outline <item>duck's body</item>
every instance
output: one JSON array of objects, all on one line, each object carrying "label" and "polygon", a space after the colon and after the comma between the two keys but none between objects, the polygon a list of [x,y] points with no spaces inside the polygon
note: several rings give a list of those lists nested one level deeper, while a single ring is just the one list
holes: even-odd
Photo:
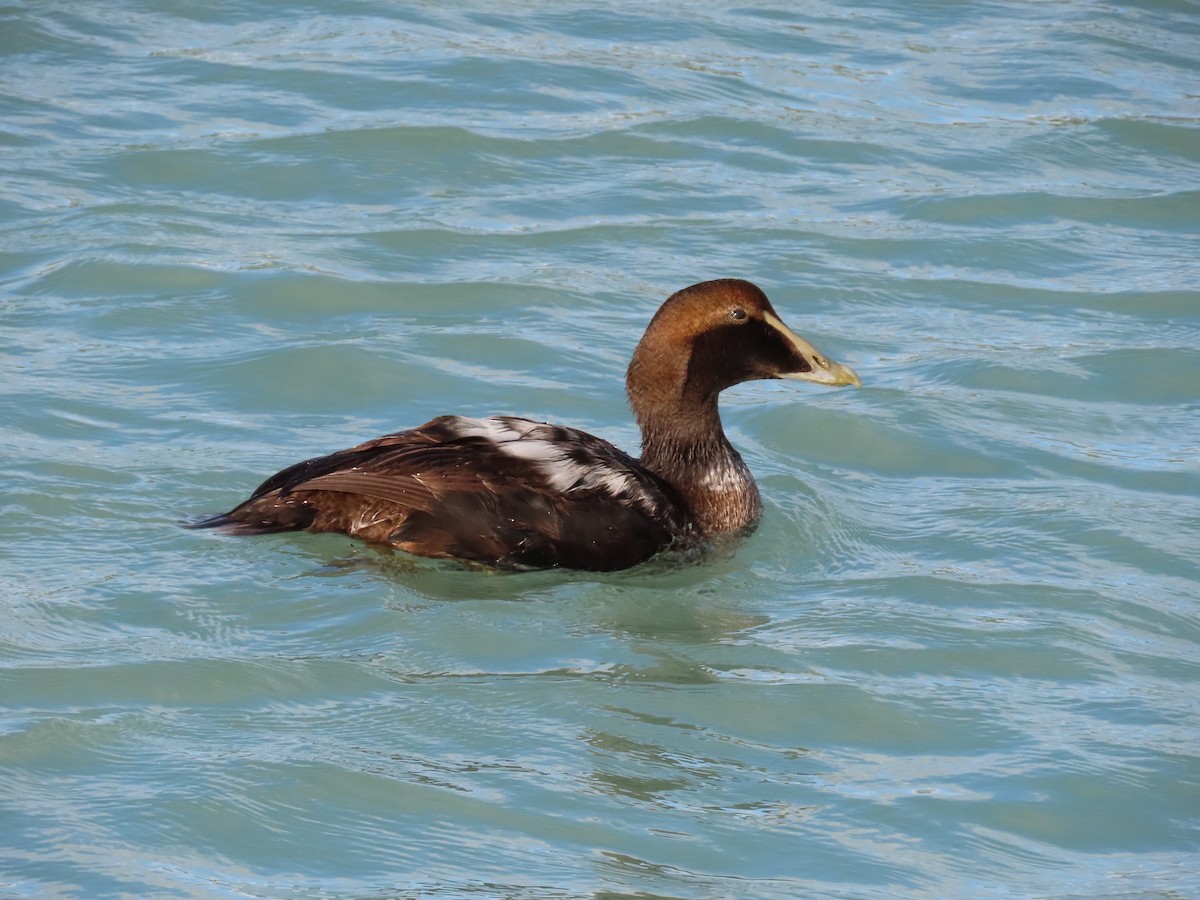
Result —
[{"label": "duck's body", "polygon": [[627,376],[627,391],[644,439],[640,461],[603,440],[579,430],[512,417],[471,418],[448,416],[332,454],[299,463],[272,476],[234,510],[196,524],[244,534],[297,530],[339,532],[420,555],[472,561],[503,568],[562,567],[601,571],[628,568],[674,546],[704,541],[754,528],[761,513],[761,499],[749,470],[723,434],[716,399],[723,388],[754,378],[796,378],[827,384],[860,384],[853,371],[829,360],[785,327],[760,289],[745,281],[722,280],[698,284],[672,295],[658,311],[637,348]]},{"label": "duck's body", "polygon": [[242,535],[304,529],[321,532],[340,532],[421,555],[484,562],[500,568],[554,567],[601,570],[624,569],[648,558],[688,531],[688,515],[671,488],[613,445],[582,431],[511,417],[473,418],[442,416],[419,427],[372,440],[351,449],[299,463],[271,477],[240,507],[210,523]]}]

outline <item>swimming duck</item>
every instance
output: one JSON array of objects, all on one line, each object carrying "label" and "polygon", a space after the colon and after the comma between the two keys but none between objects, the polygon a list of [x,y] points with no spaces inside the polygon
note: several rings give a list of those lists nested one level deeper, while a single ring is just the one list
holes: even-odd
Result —
[{"label": "swimming duck", "polygon": [[327,455],[295,464],[273,475],[230,512],[199,521],[193,527],[215,527],[238,535],[300,530],[341,533],[422,556],[455,559],[504,569],[561,567],[597,571],[627,569],[665,550],[706,543],[755,528],[762,512],[761,497],[749,469],[725,436],[718,412],[718,394],[726,388],[748,380],[786,378],[828,385],[862,385],[855,371],[828,358],[784,324],[761,289],[746,280],[722,279],[694,284],[670,296],[657,311],[634,352],[626,377],[628,399],[643,436],[640,460],[586,431],[509,416],[478,418],[446,416]]}]

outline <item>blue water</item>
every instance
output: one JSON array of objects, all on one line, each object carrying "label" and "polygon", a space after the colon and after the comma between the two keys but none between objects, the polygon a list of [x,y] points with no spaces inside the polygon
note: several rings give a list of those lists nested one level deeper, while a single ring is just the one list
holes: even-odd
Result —
[{"label": "blue water", "polygon": [[[504,4],[45,2],[0,7],[0,893],[17,896],[661,898],[1200,897],[1200,5],[1186,2],[895,2],[864,5]],[[329,534],[237,539],[179,528],[183,518],[226,510],[281,466],[445,413],[514,413],[582,427],[637,451],[621,381],[631,350],[660,300],[687,283],[722,275],[754,279],[792,326],[863,376],[862,391],[755,382],[724,394],[726,428],[759,479],[767,509],[759,532],[731,557],[684,569],[497,575],[389,554]]]}]

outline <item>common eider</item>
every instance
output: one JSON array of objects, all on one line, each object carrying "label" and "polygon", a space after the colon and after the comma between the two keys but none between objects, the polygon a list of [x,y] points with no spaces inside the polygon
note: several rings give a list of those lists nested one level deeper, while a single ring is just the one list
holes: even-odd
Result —
[{"label": "common eider", "polygon": [[694,284],[670,296],[657,311],[634,352],[626,377],[627,397],[642,434],[642,457],[634,458],[607,441],[577,429],[509,416],[478,418],[446,416],[327,455],[295,464],[273,475],[232,511],[193,523],[243,535],[299,530],[341,533],[422,556],[453,559],[504,569],[560,567],[596,571],[624,570],[669,549],[699,545],[755,528],[762,512],[761,496],[749,469],[725,436],[718,412],[718,394],[726,388],[748,380],[786,378],[833,386],[862,384],[854,370],[832,360],[785,326],[760,288],[744,280],[722,279]]}]

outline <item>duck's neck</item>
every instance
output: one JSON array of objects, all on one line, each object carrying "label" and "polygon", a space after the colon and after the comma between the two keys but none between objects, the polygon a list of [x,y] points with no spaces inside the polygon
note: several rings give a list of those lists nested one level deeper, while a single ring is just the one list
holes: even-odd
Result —
[{"label": "duck's neck", "polygon": [[682,400],[668,409],[650,407],[634,408],[643,436],[642,465],[673,487],[688,507],[702,534],[712,535],[743,530],[756,525],[762,510],[760,494],[749,469],[725,436],[718,412],[716,396],[701,401]]}]

